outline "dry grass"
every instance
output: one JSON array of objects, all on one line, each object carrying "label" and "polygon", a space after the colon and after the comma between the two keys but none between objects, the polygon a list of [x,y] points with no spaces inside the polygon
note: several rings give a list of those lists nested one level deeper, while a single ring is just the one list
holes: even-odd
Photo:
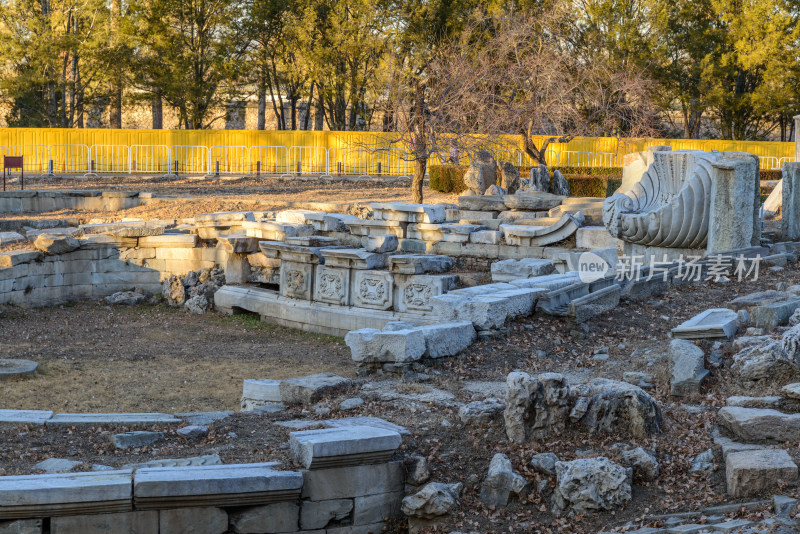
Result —
[{"label": "dry grass", "polygon": [[250,316],[227,316],[215,313],[196,316],[162,305],[120,309],[87,303],[69,307],[42,308],[33,310],[6,309],[0,317],[0,357],[30,359],[40,363],[40,370],[34,378],[0,383],[0,409],[47,409],[59,412],[178,412],[237,409],[244,378],[283,378],[327,371],[351,377],[354,369],[347,348],[339,339],[308,334],[263,323]]}]

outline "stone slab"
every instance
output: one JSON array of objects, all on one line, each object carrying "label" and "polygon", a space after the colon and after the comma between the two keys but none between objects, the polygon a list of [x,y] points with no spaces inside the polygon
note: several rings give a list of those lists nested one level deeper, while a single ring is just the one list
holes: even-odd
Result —
[{"label": "stone slab", "polygon": [[138,511],[134,512],[88,515],[82,515],[62,517],[52,517],[50,525],[50,534],[145,534],[158,532],[159,526],[159,513],[155,511]]},{"label": "stone slab", "polygon": [[683,339],[699,339],[708,338],[712,339],[725,338],[730,339],[736,334],[738,317],[736,312],[732,310],[723,308],[716,308],[707,310],[686,321],[678,326],[672,329],[672,333],[676,338]]},{"label": "stone slab", "polygon": [[295,472],[274,470],[275,463],[257,463],[255,464],[240,464],[171,468],[147,468],[138,470],[133,485],[134,499],[137,509],[151,509],[184,507],[192,504],[211,506],[268,504],[275,501],[294,500],[302,487],[302,475]]},{"label": "stone slab", "polygon": [[303,482],[302,497],[317,501],[335,499],[355,497],[402,491],[404,478],[403,473],[402,463],[398,461],[379,464],[303,471]]},{"label": "stone slab", "polygon": [[0,519],[9,519],[47,517],[54,515],[71,515],[88,513],[123,512],[132,510],[131,470],[113,470],[115,471],[37,475],[9,476],[0,477]]},{"label": "stone slab", "polygon": [[47,426],[96,426],[107,425],[130,426],[144,426],[177,424],[182,423],[182,420],[169,414],[157,413],[69,413],[53,415],[46,423]]},{"label": "stone slab", "polygon": [[357,465],[364,463],[374,463],[379,456],[388,460],[393,452],[400,446],[402,439],[399,433],[370,426],[351,426],[339,428],[301,431],[290,433],[290,447],[294,460],[306,469],[316,469],[334,466]]},{"label": "stone slab", "polygon": [[729,453],[726,458],[726,478],[728,493],[736,497],[743,497],[753,495],[778,486],[780,481],[789,484],[794,483],[798,477],[798,468],[786,451],[782,449],[762,449]]}]

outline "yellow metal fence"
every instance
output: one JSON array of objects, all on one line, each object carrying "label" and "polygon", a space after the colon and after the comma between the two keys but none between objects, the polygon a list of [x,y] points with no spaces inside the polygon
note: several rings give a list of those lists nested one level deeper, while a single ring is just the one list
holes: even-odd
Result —
[{"label": "yellow metal fence", "polygon": [[[61,173],[129,173],[298,174],[409,175],[412,167],[401,146],[388,144],[385,134],[365,132],[285,131],[69,129],[0,128],[0,156],[24,156],[25,171]],[[759,156],[763,169],[779,169],[784,162],[794,160],[794,143],[742,141],[668,139],[577,138],[567,143],[551,143],[547,155],[548,164],[558,166],[621,167],[624,154],[641,150],[654,145],[670,145],[673,149],[734,150],[749,152]],[[510,161],[519,166],[532,165],[531,161],[521,148],[521,138],[510,136],[504,138],[507,146],[493,151],[498,159]],[[460,155],[459,162],[467,163],[468,155]],[[535,139],[541,144],[544,137]]]}]

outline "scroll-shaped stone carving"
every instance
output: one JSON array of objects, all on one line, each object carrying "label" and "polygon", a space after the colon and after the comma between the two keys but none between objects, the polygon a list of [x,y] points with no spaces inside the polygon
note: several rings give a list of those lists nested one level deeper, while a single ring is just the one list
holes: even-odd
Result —
[{"label": "scroll-shaped stone carving", "polygon": [[697,151],[654,152],[654,162],[628,192],[614,194],[603,203],[603,220],[611,235],[631,243],[647,246],[693,249],[704,248],[707,242],[710,214],[712,164],[725,156],[725,153]]}]

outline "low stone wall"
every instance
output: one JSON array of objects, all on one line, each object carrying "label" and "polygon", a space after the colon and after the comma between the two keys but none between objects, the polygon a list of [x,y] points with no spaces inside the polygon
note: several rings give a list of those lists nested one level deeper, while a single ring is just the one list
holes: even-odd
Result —
[{"label": "low stone wall", "polygon": [[61,210],[112,211],[132,208],[152,200],[152,193],[120,191],[92,191],[88,190],[60,191],[15,190],[15,191],[0,191],[0,212],[20,213],[25,212],[40,213]]},{"label": "low stone wall", "polygon": [[163,280],[173,275],[184,275],[190,271],[207,268],[224,267],[229,254],[222,248],[201,246],[195,234],[167,234],[134,238],[118,238],[102,234],[93,234],[77,240],[80,248],[59,254],[44,254],[40,251],[24,250],[0,254],[0,303],[22,306],[40,306],[55,305],[77,300],[102,298],[117,292],[130,290],[156,294],[161,293]]},{"label": "low stone wall", "polygon": [[280,533],[377,534],[383,531],[387,520],[399,518],[404,491],[404,473],[402,461],[392,459],[401,443],[400,433],[375,427],[353,426],[343,428],[292,432],[290,442],[293,458],[303,468],[296,471],[277,470],[278,463],[269,463],[171,467],[145,467],[93,472],[0,477],[0,532],[34,534],[106,534],[124,532],[129,534],[176,533]]}]

